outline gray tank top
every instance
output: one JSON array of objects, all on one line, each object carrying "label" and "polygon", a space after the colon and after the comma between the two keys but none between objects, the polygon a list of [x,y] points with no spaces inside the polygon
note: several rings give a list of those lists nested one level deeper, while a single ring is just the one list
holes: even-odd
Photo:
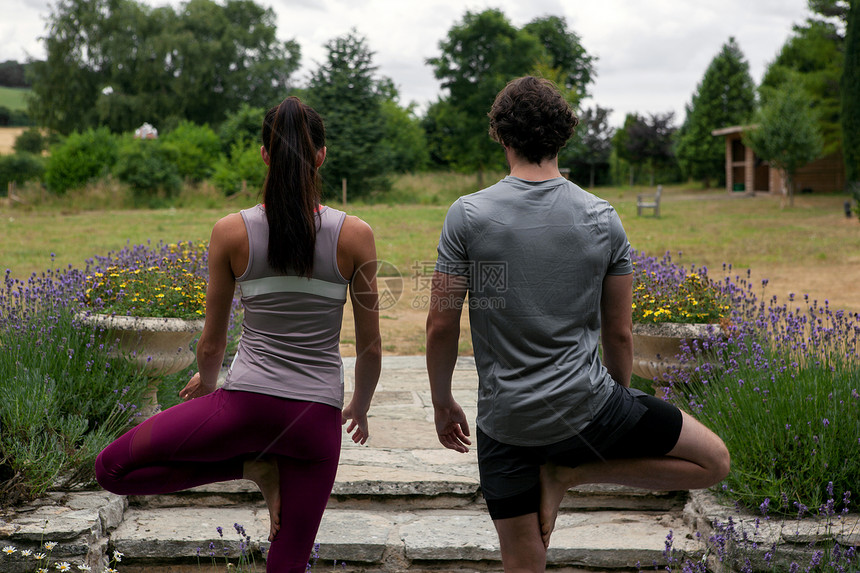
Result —
[{"label": "gray tank top", "polygon": [[249,257],[247,269],[237,280],[241,290],[241,301],[244,311],[243,330],[236,355],[227,374],[224,389],[255,392],[292,399],[323,403],[339,408],[343,406],[343,367],[339,349],[340,332],[349,281],[341,275],[337,266],[337,243],[346,213],[324,206],[320,208],[312,278],[278,273],[267,262],[268,226],[263,205],[241,211],[249,241]]}]

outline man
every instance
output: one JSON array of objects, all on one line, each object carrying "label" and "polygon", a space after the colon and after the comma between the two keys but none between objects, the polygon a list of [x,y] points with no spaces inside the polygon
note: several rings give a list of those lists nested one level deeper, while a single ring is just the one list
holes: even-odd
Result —
[{"label": "man", "polygon": [[[569,105],[550,81],[525,76],[509,83],[498,95],[490,112],[490,135],[503,146],[511,175],[489,188],[460,198],[449,209],[440,238],[427,325],[427,361],[438,437],[445,447],[466,453],[471,442],[468,421],[451,393],[451,378],[457,355],[461,310],[467,294],[475,358],[479,377],[477,444],[482,490],[499,537],[505,571],[541,571],[545,569],[546,550],[562,498],[569,487],[590,483],[609,483],[663,490],[706,488],[722,480],[729,472],[729,453],[720,438],[680,409],[629,387],[632,365],[632,267],[626,235],[613,207],[560,177],[557,156],[578,123]],[[599,338],[603,345],[602,362],[598,352]]]}]

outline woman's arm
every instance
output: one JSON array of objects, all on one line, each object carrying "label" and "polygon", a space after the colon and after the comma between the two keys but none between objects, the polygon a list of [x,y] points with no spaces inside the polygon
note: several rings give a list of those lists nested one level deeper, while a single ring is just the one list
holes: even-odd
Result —
[{"label": "woman's arm", "polygon": [[209,268],[209,279],[206,296],[206,311],[204,328],[197,345],[197,359],[199,372],[194,375],[179,395],[184,400],[202,396],[215,390],[226,347],[229,317],[235,289],[235,279],[233,267],[236,262],[237,255],[241,255],[243,242],[247,243],[247,234],[240,214],[236,213],[223,218],[215,224],[210,238],[208,264]]},{"label": "woman's arm", "polygon": [[352,270],[350,288],[350,296],[355,324],[356,346],[355,387],[351,401],[343,410],[343,423],[350,422],[346,429],[351,434],[354,442],[364,444],[369,436],[367,414],[378,380],[381,368],[381,339],[379,329],[378,296],[376,279],[377,263],[374,237],[370,226],[360,219],[349,216],[344,223],[338,245],[343,247],[344,257],[339,257],[339,261],[351,265]]}]

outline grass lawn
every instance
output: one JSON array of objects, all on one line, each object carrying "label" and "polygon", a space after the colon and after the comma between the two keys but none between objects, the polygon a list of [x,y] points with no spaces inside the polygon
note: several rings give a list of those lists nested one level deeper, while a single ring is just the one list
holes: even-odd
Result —
[{"label": "grass lawn", "polygon": [[[708,266],[713,276],[721,276],[723,263],[733,263],[734,273],[743,276],[751,268],[754,284],[769,278],[768,293],[784,298],[789,292],[809,295],[837,307],[860,312],[860,226],[856,218],[846,219],[843,211],[844,195],[805,195],[796,197],[794,208],[781,208],[779,198],[767,196],[742,197],[715,190],[704,191],[682,187],[666,188],[660,218],[636,215],[636,193],[645,189],[599,188],[593,191],[611,202],[619,213],[634,248],[657,257],[669,250],[677,262]],[[23,278],[53,266],[82,266],[86,258],[131,244],[162,241],[206,240],[215,221],[226,214],[253,204],[255,198],[247,197],[240,201],[200,202],[200,206],[155,210],[116,209],[90,210],[64,202],[46,202],[40,205],[0,207],[0,268],[9,269],[14,277]],[[388,205],[348,205],[347,211],[366,220],[374,228],[379,259],[392,263],[404,280],[399,304],[382,312],[383,326],[393,333],[385,350],[394,353],[423,352],[423,322],[426,316],[419,270],[436,260],[435,249],[444,216],[455,194],[446,186],[442,199],[420,200],[431,204]],[[475,182],[472,177],[460,186]],[[405,183],[415,185],[414,177]]]},{"label": "grass lawn", "polygon": [[13,111],[25,111],[27,106],[26,97],[31,90],[28,88],[15,88],[0,86],[0,106],[5,107]]}]

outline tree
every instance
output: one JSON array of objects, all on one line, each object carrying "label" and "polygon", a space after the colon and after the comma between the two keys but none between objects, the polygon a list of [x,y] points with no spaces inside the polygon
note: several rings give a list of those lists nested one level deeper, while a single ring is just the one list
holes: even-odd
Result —
[{"label": "tree", "polygon": [[808,0],[808,8],[814,13],[824,18],[832,19],[834,18],[846,22],[851,5],[852,0]]},{"label": "tree", "polygon": [[595,187],[595,172],[598,165],[608,163],[610,158],[614,129],[609,126],[608,119],[612,109],[596,106],[592,108],[587,108],[581,112],[576,132],[571,141],[561,154],[565,161],[576,161],[587,164],[589,171],[589,187]]},{"label": "tree", "polygon": [[678,135],[676,154],[680,166],[686,177],[701,179],[708,188],[712,178],[722,179],[725,172],[725,148],[722,140],[711,135],[713,129],[747,123],[755,110],[754,83],[749,71],[749,64],[732,36],[710,63],[689,104],[686,108],[686,117]]},{"label": "tree", "polygon": [[759,90],[762,101],[766,102],[772,93],[787,84],[800,86],[815,109],[819,129],[824,139],[824,153],[840,152],[842,145],[842,135],[840,115],[841,102],[840,83],[844,65],[843,40],[835,23],[819,20],[810,20],[803,26],[795,26],[793,35],[781,49],[779,54],[766,71]]},{"label": "tree", "polygon": [[[628,114],[622,131],[615,135],[613,142],[616,146],[620,157],[628,161],[635,167],[648,167],[650,174],[650,184],[654,186],[657,170],[669,166],[674,160],[674,155],[672,147],[673,140],[676,129],[674,125],[674,112],[668,112],[664,114],[650,114],[646,117],[635,114]],[[631,168],[630,181],[632,186],[635,179]]]},{"label": "tree", "polygon": [[26,77],[26,71],[29,64],[23,64],[13,60],[9,60],[4,62],[0,63],[0,86],[9,87],[29,87],[30,85]]},{"label": "tree", "polygon": [[746,133],[746,142],[760,158],[770,162],[771,167],[779,169],[784,173],[790,205],[793,206],[794,186],[795,174],[798,169],[818,157],[822,150],[822,139],[817,127],[808,96],[799,88],[787,84],[772,94],[756,115],[756,128]]},{"label": "tree", "polygon": [[585,94],[594,74],[592,58],[586,54],[575,34],[567,30],[564,19],[555,17],[537,18],[521,29],[514,27],[499,9],[488,9],[481,12],[466,12],[461,22],[454,25],[439,45],[440,55],[428,60],[447,95],[431,107],[433,135],[428,131],[433,156],[457,169],[478,171],[479,186],[483,186],[482,175],[485,169],[504,168],[504,159],[498,145],[489,138],[487,114],[497,93],[512,79],[526,75],[540,75],[557,82],[573,105]]},{"label": "tree", "polygon": [[373,190],[386,190],[389,184],[386,175],[391,166],[390,158],[381,143],[385,134],[385,117],[383,111],[383,101],[373,59],[373,52],[369,49],[366,39],[353,30],[346,35],[333,39],[326,44],[327,58],[312,74],[306,95],[309,104],[321,114],[326,125],[328,156],[321,173],[326,191],[330,195],[339,196],[342,178],[348,181],[348,191],[351,196],[369,195]]},{"label": "tree", "polygon": [[[845,42],[845,58],[841,86],[842,93],[841,110],[841,122],[843,137],[843,154],[846,172],[846,181],[859,207],[860,205],[860,13],[860,5],[855,1],[847,15]],[[858,217],[860,217],[860,208],[858,208]]]},{"label": "tree", "polygon": [[427,61],[434,69],[435,77],[442,81],[442,88],[447,91],[448,112],[439,118],[449,120],[444,128],[449,134],[445,142],[445,157],[455,168],[476,170],[479,174],[479,186],[483,186],[482,175],[487,168],[503,168],[504,160],[497,144],[488,137],[487,113],[496,95],[510,80],[527,73],[546,53],[536,36],[520,33],[498,9],[489,9],[479,13],[467,11],[462,21],[450,29],[446,38],[439,42],[440,55]]},{"label": "tree", "polygon": [[572,31],[568,30],[565,19],[557,16],[548,16],[534,19],[523,27],[523,31],[533,35],[540,41],[549,57],[550,65],[559,72],[560,77],[557,82],[560,87],[576,94],[574,105],[580,100],[588,95],[588,87],[594,80],[596,74],[594,66],[596,58],[587,54],[578,35]]},{"label": "tree", "polygon": [[411,104],[405,108],[400,106],[396,99],[387,99],[382,102],[382,112],[384,120],[384,136],[381,144],[384,153],[391,158],[391,167],[394,172],[402,173],[423,170],[429,162],[428,146],[426,137],[420,121],[416,116],[414,111],[415,105]]},{"label": "tree", "polygon": [[33,97],[30,103],[31,114],[41,125],[64,133],[104,124],[115,132],[128,131],[146,121],[163,128],[187,119],[199,124],[216,124],[242,103],[267,106],[280,99],[288,87],[288,77],[298,68],[299,48],[295,42],[281,42],[276,39],[275,16],[271,9],[265,9],[250,0],[225,0],[222,5],[212,0],[189,0],[175,8],[168,6],[152,8],[134,0],[60,0],[49,18],[49,32],[43,39],[46,50],[46,61],[33,63]]}]

